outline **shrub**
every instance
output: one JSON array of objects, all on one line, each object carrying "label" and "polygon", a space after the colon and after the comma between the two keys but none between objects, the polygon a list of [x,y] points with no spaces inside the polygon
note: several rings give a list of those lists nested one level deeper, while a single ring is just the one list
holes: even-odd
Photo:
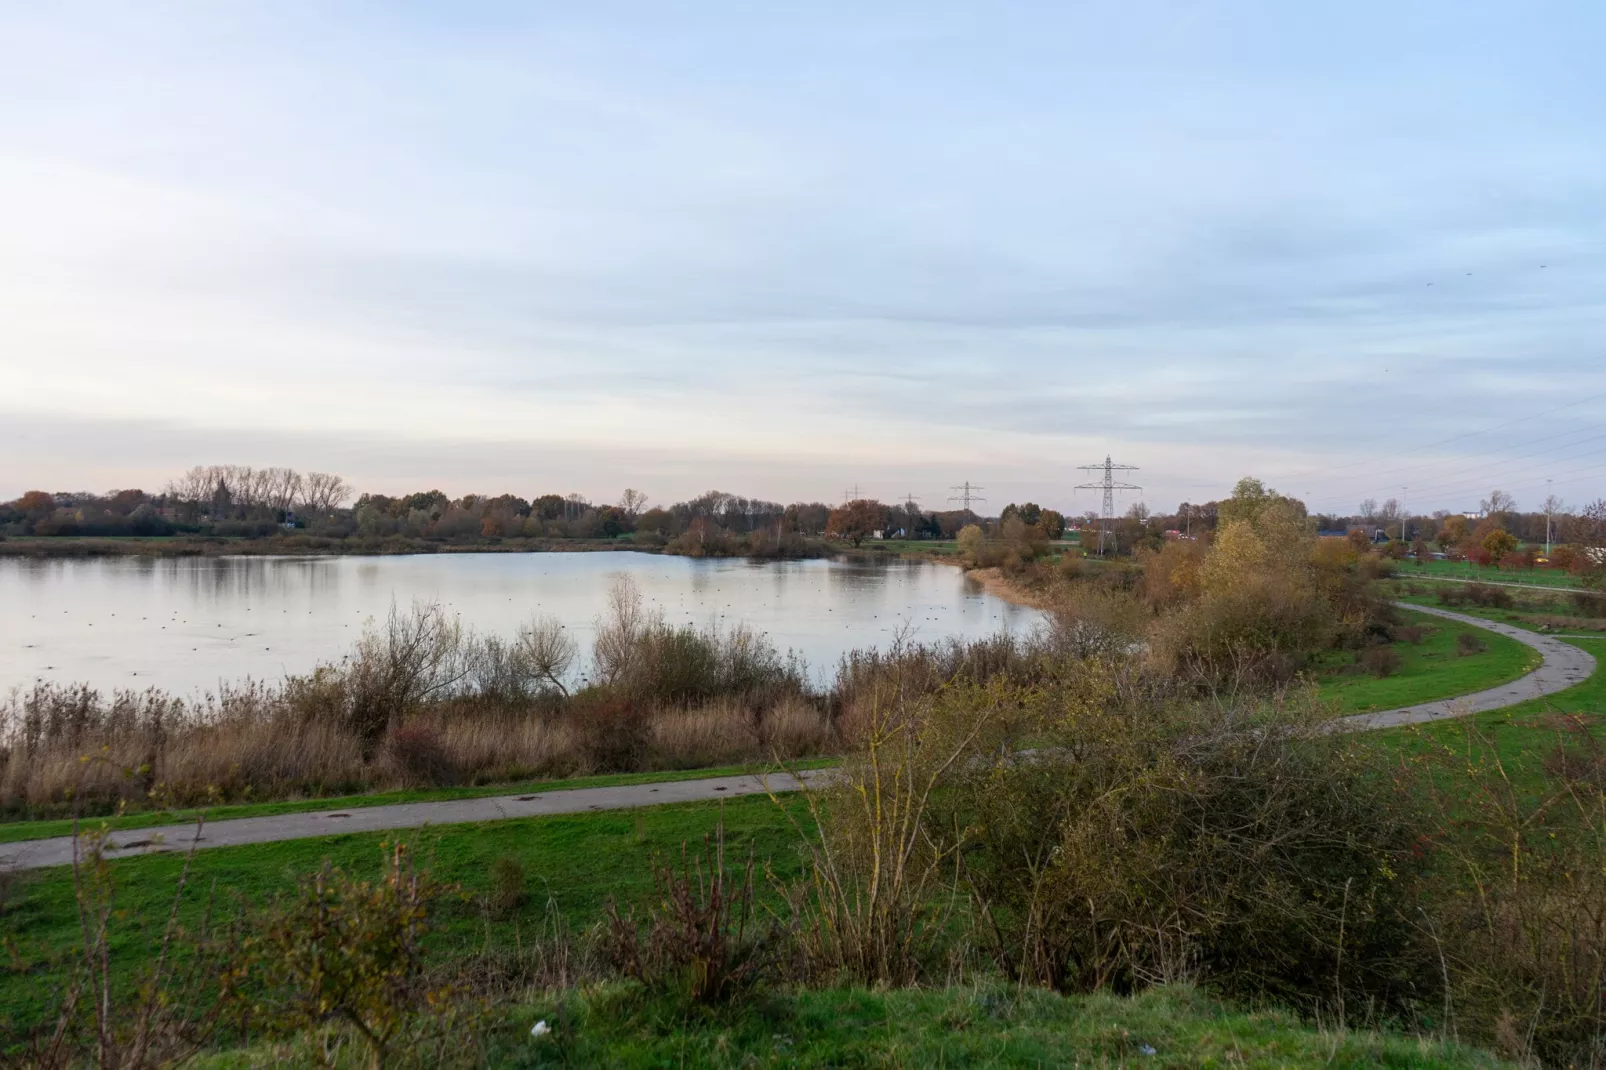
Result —
[{"label": "shrub", "polygon": [[801,972],[816,979],[846,977],[868,985],[906,985],[918,980],[934,966],[950,922],[953,900],[939,893],[958,876],[959,852],[969,841],[961,828],[932,818],[934,795],[954,770],[981,753],[980,741],[1008,737],[998,729],[1019,710],[1024,693],[1001,676],[986,684],[959,681],[925,693],[887,688],[870,700],[859,749],[844,761],[840,774],[822,791],[804,791],[816,834],[802,836],[810,854],[807,878],[786,890],[795,927]]},{"label": "shrub", "polygon": [[1389,646],[1373,646],[1361,652],[1357,660],[1363,670],[1378,678],[1385,678],[1392,675],[1399,670],[1402,660],[1398,652]]},{"label": "shrub", "polygon": [[[79,1066],[146,1067],[180,1065],[217,1039],[231,989],[232,969],[238,955],[238,931],[212,929],[212,910],[208,903],[199,930],[187,932],[180,924],[180,909],[186,899],[191,865],[203,826],[197,821],[195,837],[178,878],[164,924],[155,925],[155,940],[148,940],[142,920],[119,906],[114,871],[104,854],[108,836],[104,828],[75,836],[72,869],[73,894],[79,925],[77,949],[65,960],[65,981],[56,1003],[55,1019],[29,1037],[7,1036],[15,1064],[50,1070]],[[7,937],[16,969],[17,945]]]},{"label": "shrub", "polygon": [[577,694],[570,716],[574,722],[580,756],[587,769],[594,771],[636,772],[645,767],[652,743],[652,724],[645,711],[625,697],[595,689]]},{"label": "shrub", "polygon": [[1418,646],[1428,634],[1428,627],[1419,625],[1396,625],[1389,629],[1389,639],[1394,642],[1403,642]]},{"label": "shrub", "polygon": [[470,673],[462,629],[438,604],[417,604],[404,614],[393,605],[383,627],[369,626],[356,646],[345,669],[346,715],[350,727],[371,753],[391,723],[416,708],[426,699],[448,693]]},{"label": "shrub", "polygon": [[1465,587],[1467,600],[1478,606],[1488,608],[1510,608],[1513,604],[1513,597],[1508,589],[1481,583],[1467,583]]},{"label": "shrub", "polygon": [[1569,595],[1570,600],[1576,612],[1582,616],[1591,617],[1597,617],[1606,616],[1606,596],[1595,592],[1579,591],[1572,591]]},{"label": "shrub", "polygon": [[644,924],[638,924],[633,913],[621,914],[612,898],[607,904],[603,954],[616,970],[648,987],[699,1004],[722,1003],[752,991],[765,981],[777,958],[778,932],[757,924],[754,912],[754,862],[751,854],[739,875],[726,867],[723,825],[719,826],[694,861],[683,844],[680,871],[666,865],[654,866],[655,904],[649,907]]},{"label": "shrub", "polygon": [[1439,811],[1432,845],[1447,892],[1431,899],[1433,916],[1422,915],[1429,936],[1442,951],[1451,985],[1445,1013],[1463,1036],[1494,1047],[1507,1057],[1554,1066],[1599,1066],[1606,1062],[1606,814],[1606,753],[1587,723],[1572,717],[1563,723],[1564,738],[1541,769],[1515,777],[1494,741],[1469,722],[1465,743],[1438,748],[1433,796]]},{"label": "shrub", "polygon": [[1458,656],[1469,656],[1483,653],[1487,648],[1485,641],[1474,633],[1463,631],[1458,634],[1456,643]]},{"label": "shrub", "polygon": [[460,783],[461,775],[454,756],[445,745],[441,731],[434,725],[414,720],[396,728],[386,737],[385,744],[388,754],[410,782],[425,786],[451,786]]},{"label": "shrub", "polygon": [[1186,704],[1121,680],[1127,669],[1093,663],[1044,691],[1035,703],[1034,752],[1012,756],[989,748],[954,766],[929,835],[951,828],[967,829],[965,866],[993,953],[1006,970],[1023,980],[1079,991],[1122,990],[1192,978],[1242,997],[1270,996],[1305,1006],[1355,998],[1398,1009],[1414,995],[1401,981],[1416,967],[1419,951],[1401,918],[1415,900],[1418,867],[1410,850],[1420,831],[1410,797],[1373,773],[1382,759],[1360,738],[1332,732],[1320,709],[1300,703],[1263,709],[1221,699]]},{"label": "shrub", "polygon": [[522,905],[526,897],[526,875],[523,865],[516,859],[507,855],[496,857],[491,866],[489,876],[490,887],[486,899],[488,907],[498,916],[505,916]]},{"label": "shrub", "polygon": [[377,881],[361,880],[326,862],[315,874],[302,880],[295,894],[280,900],[259,922],[256,935],[248,942],[242,967],[253,1015],[274,1031],[291,1032],[336,1020],[351,1025],[367,1044],[376,1064],[382,1062],[410,1012],[429,996],[424,973],[424,943],[430,912],[447,890],[414,867],[404,845],[397,844],[387,850],[383,873]]},{"label": "shrub", "polygon": [[985,539],[982,529],[977,524],[967,524],[959,531],[956,539],[958,551],[967,564],[974,565],[979,564]]}]

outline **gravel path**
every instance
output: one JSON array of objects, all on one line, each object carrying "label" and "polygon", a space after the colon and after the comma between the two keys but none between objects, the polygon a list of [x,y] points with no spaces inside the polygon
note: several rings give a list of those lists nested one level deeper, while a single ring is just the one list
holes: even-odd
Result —
[{"label": "gravel path", "polygon": [[[216,821],[205,826],[198,841],[201,848],[246,845],[333,835],[628,808],[799,790],[799,778],[783,773],[765,777],[746,775],[609,787],[575,789],[522,795],[388,805]],[[1346,730],[1369,730],[1418,724],[1492,710],[1568,688],[1588,678],[1596,669],[1594,656],[1553,638],[1508,625],[1436,608],[1397,603],[1403,608],[1485,628],[1531,646],[1543,655],[1543,665],[1516,681],[1457,698],[1344,718],[1338,723]],[[188,849],[196,839],[193,823],[113,833],[108,857]],[[31,869],[68,864],[73,860],[71,836],[0,844],[0,870]],[[831,769],[804,770],[799,776],[808,784],[830,776]]]}]

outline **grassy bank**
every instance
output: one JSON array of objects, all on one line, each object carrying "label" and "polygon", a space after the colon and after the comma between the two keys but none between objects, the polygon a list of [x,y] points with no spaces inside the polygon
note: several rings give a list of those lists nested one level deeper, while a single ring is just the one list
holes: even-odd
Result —
[{"label": "grassy bank", "polygon": [[[484,950],[513,947],[541,924],[549,902],[565,923],[579,930],[597,922],[610,895],[625,903],[640,901],[652,890],[651,865],[655,858],[678,857],[682,842],[700,843],[723,820],[729,851],[744,858],[750,849],[761,865],[788,880],[800,873],[799,841],[785,814],[801,815],[801,799],[786,798],[781,807],[766,797],[520,820],[399,833],[357,834],[197,852],[180,918],[188,927],[198,925],[212,895],[215,909],[225,913],[253,904],[260,907],[327,860],[355,874],[378,875],[384,842],[405,841],[436,878],[459,887],[463,894],[443,901],[428,941],[431,954],[449,962]],[[60,868],[12,877],[1,917],[11,947],[10,962],[0,978],[0,1034],[12,1035],[46,1020],[57,999],[64,968],[82,951],[70,868]],[[166,917],[185,860],[179,854],[158,854],[118,860],[113,867],[119,910],[131,923],[120,926],[111,948],[124,978],[156,952],[155,937]],[[524,875],[524,899],[517,910],[497,917],[484,909],[498,860],[516,862]]]}]

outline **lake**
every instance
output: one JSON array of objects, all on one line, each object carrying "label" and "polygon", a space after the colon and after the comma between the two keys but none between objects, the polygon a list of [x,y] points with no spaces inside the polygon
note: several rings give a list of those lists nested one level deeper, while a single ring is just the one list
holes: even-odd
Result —
[{"label": "lake", "polygon": [[87,683],[102,690],[155,687],[188,697],[248,677],[270,681],[340,658],[360,634],[366,621],[417,601],[440,602],[474,629],[511,637],[521,623],[536,615],[554,615],[570,627],[586,653],[615,576],[628,575],[669,622],[728,627],[742,622],[767,634],[778,649],[796,651],[822,681],[845,650],[887,645],[901,626],[921,642],[1031,628],[1041,615],[988,595],[957,568],[921,562],[699,560],[628,552],[411,555],[407,556],[36,559],[0,558],[0,696],[39,680]]}]

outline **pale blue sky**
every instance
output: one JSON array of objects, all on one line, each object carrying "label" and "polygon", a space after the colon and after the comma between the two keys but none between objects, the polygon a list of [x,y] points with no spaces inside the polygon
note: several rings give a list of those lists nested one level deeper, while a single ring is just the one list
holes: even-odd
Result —
[{"label": "pale blue sky", "polygon": [[366,490],[582,491],[602,500],[633,484],[663,502],[715,486],[778,499],[840,497],[843,487],[937,504],[960,479],[983,483],[995,505],[1027,497],[1079,511],[1096,505],[1073,466],[1116,455],[1156,507],[1216,496],[1247,471],[1332,510],[1401,493],[1421,508],[1467,506],[1497,484],[1536,505],[1548,475],[1571,501],[1606,495],[1606,14],[1599,3],[1241,4],[332,4],[0,4],[0,491],[159,485],[176,469],[210,461],[338,469]]}]

